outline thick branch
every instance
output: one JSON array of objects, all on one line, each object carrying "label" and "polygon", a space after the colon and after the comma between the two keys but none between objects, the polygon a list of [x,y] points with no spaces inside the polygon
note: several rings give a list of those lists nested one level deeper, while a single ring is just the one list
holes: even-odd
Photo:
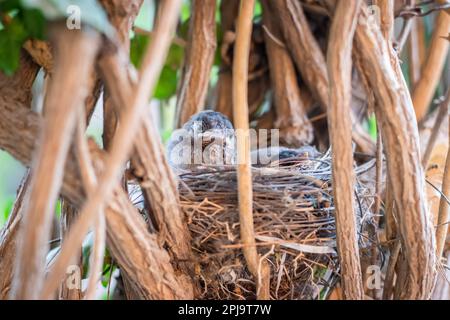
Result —
[{"label": "thick branch", "polygon": [[441,78],[442,71],[443,71],[450,44],[446,38],[450,31],[450,14],[445,11],[441,11],[438,15],[427,57],[425,62],[422,66],[421,77],[414,89],[413,94],[413,102],[417,119],[419,122],[426,115],[436,90],[438,84]]},{"label": "thick branch", "polygon": [[[433,229],[426,207],[424,175],[420,163],[418,129],[414,116],[412,102],[405,82],[401,75],[398,60],[392,66],[390,52],[379,29],[372,23],[358,24],[356,35],[356,47],[366,77],[377,99],[376,114],[381,127],[386,153],[388,171],[391,176],[391,182],[394,199],[398,210],[399,229],[405,256],[408,264],[407,281],[406,286],[401,294],[401,298],[418,299],[425,299],[429,297],[434,283],[435,275],[435,245]],[[364,21],[368,21],[367,12],[363,9]]]},{"label": "thick branch", "polygon": [[234,41],[235,35],[235,21],[238,14],[240,0],[228,0],[226,1],[222,1],[220,5],[221,19],[221,27],[223,35],[221,50],[222,61],[221,61],[219,77],[217,88],[217,94],[216,111],[220,112],[232,120],[233,116],[232,100],[231,96],[232,90],[232,69],[230,63],[232,63],[223,57],[228,57],[228,53],[231,45]]},{"label": "thick branch", "polygon": [[333,150],[332,172],[333,176],[333,190],[336,212],[336,231],[341,270],[341,280],[343,287],[343,292],[346,299],[364,299],[364,293],[360,262],[356,222],[354,194],[354,180],[352,140],[351,111],[350,103],[351,99],[352,45],[361,1],[357,0],[349,2],[338,1],[333,20],[330,36],[327,59],[328,65],[328,73],[330,81],[330,100],[328,114],[328,119],[330,134],[330,139]]},{"label": "thick branch", "polygon": [[306,110],[300,95],[295,67],[287,50],[274,40],[282,38],[281,31],[277,22],[273,15],[273,9],[268,1],[263,1],[263,19],[265,34],[266,47],[270,68],[271,81],[274,93],[274,100],[277,118],[274,126],[280,129],[280,137],[286,145],[299,146],[311,143],[314,137],[312,125],[307,117]]},{"label": "thick branch", "polygon": [[300,2],[295,0],[270,0],[271,6],[275,9],[273,12],[278,18],[278,22],[282,29],[284,36],[285,42],[291,53],[294,61],[301,74],[303,79],[325,112],[329,103],[328,98],[328,83],[325,58],[317,42],[311,31],[304,13]]},{"label": "thick branch", "polygon": [[216,49],[216,24],[215,20],[216,6],[216,0],[194,0],[192,3],[192,15],[190,19],[189,39],[186,54],[181,81],[181,85],[178,95],[176,125],[178,128],[188,121],[191,116],[203,110],[209,83],[210,76]]}]

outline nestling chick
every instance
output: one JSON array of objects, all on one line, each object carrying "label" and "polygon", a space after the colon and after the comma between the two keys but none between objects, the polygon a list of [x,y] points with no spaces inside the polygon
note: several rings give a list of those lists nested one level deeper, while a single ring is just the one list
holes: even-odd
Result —
[{"label": "nestling chick", "polygon": [[294,149],[283,147],[277,147],[263,148],[252,151],[251,158],[252,156],[252,163],[256,166],[269,166],[274,164],[278,164],[281,166],[289,159],[299,158],[304,159],[305,164],[304,169],[308,167],[311,161],[311,160],[319,158],[321,155],[314,146],[302,146],[302,147]]},{"label": "nestling chick", "polygon": [[206,166],[215,165],[230,165],[235,164],[236,160],[235,151],[235,139],[233,126],[226,116],[218,112],[212,111],[203,111],[193,116],[181,129],[174,131],[169,141],[167,149],[169,162],[171,166],[177,169],[190,169],[194,166],[202,165]]}]

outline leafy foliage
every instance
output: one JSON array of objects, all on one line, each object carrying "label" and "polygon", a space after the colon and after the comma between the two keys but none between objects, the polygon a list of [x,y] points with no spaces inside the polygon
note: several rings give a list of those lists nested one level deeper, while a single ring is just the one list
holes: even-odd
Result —
[{"label": "leafy foliage", "polygon": [[[176,94],[179,71],[182,65],[184,57],[184,48],[177,44],[172,44],[170,49],[157,86],[153,97],[160,100],[167,100]],[[142,60],[150,41],[148,36],[140,34],[136,34],[131,42],[131,50],[130,57],[133,64],[138,68],[141,66]]]},{"label": "leafy foliage", "polygon": [[40,10],[48,20],[59,20],[64,18],[68,18],[74,13],[71,9],[76,8],[81,15],[80,17],[83,23],[92,27],[93,27],[102,33],[108,36],[112,36],[114,32],[112,27],[104,10],[97,1],[89,0],[22,0],[24,7]]},{"label": "leafy foliage", "polygon": [[2,19],[3,28],[0,32],[0,70],[8,75],[12,75],[19,66],[20,52],[22,46],[27,39],[32,38],[42,39],[45,32],[45,18],[39,10],[31,8],[24,8],[19,0],[4,0],[0,2],[0,15]]},{"label": "leafy foliage", "polygon": [[0,15],[2,27],[0,29],[0,70],[8,75],[12,75],[18,68],[20,57],[20,51],[25,41],[32,38],[44,40],[47,21],[59,20],[69,18],[74,11],[68,9],[76,8],[80,15],[80,20],[85,24],[93,27],[108,36],[112,36],[114,31],[108,20],[107,15],[97,1],[87,0],[0,0]]}]

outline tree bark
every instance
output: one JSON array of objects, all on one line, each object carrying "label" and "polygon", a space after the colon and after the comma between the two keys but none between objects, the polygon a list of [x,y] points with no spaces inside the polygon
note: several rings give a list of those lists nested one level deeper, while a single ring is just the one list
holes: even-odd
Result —
[{"label": "tree bark", "polygon": [[[423,119],[429,109],[432,100],[445,65],[450,43],[446,38],[450,32],[450,14],[444,10],[439,13],[437,18],[431,42],[426,60],[422,66],[421,73],[421,77],[414,88],[413,93],[413,102],[417,119],[419,121]],[[438,1],[444,3],[444,0],[440,0]]]},{"label": "tree bark", "polygon": [[388,171],[391,176],[391,181],[393,196],[398,210],[399,230],[408,268],[406,276],[407,281],[400,297],[406,299],[425,299],[429,298],[435,280],[435,240],[431,221],[426,207],[424,174],[420,164],[418,129],[416,124],[412,102],[404,80],[399,69],[398,60],[395,61],[395,66],[391,65],[392,57],[391,52],[383,38],[379,29],[368,20],[367,11],[363,10],[361,18],[367,23],[359,23],[356,32],[356,51],[360,58],[365,76],[373,91],[377,100],[376,109],[376,115],[381,127],[386,153]]},{"label": "tree bark", "polygon": [[215,110],[222,113],[232,121],[233,119],[233,113],[231,93],[232,93],[232,71],[231,62],[223,58],[228,56],[228,52],[230,49],[230,43],[234,43],[235,33],[235,21],[238,14],[240,0],[228,0],[226,1],[222,1],[220,6],[221,18],[221,27],[223,35],[221,50],[222,61],[221,61],[217,92],[217,100]]},{"label": "tree bark", "polygon": [[330,81],[328,118],[330,138],[332,149],[332,162],[333,190],[335,206],[337,244],[338,248],[341,272],[341,281],[345,299],[354,300],[362,300],[364,296],[364,290],[362,282],[361,266],[360,262],[354,198],[354,184],[355,176],[353,168],[352,129],[351,105],[352,45],[356,27],[361,1],[356,0],[349,2],[338,2],[334,15],[330,35],[327,58],[328,62],[328,73]]},{"label": "tree bark", "polygon": [[216,6],[216,0],[194,0],[192,3],[192,13],[190,23],[188,44],[186,50],[186,56],[181,79],[181,86],[179,89],[177,104],[176,127],[179,128],[190,119],[190,117],[204,109],[205,102],[211,73],[211,69],[213,64],[216,50],[216,24],[215,20]]},{"label": "tree bark", "polygon": [[274,101],[276,113],[275,127],[280,129],[280,137],[282,142],[290,146],[298,147],[304,145],[311,144],[314,137],[312,126],[307,116],[305,107],[302,101],[297,81],[297,76],[295,67],[290,56],[283,44],[277,43],[275,39],[282,39],[281,31],[276,20],[273,15],[274,9],[271,7],[269,2],[266,0],[261,3],[263,3],[263,20],[265,33],[264,34],[270,69],[271,82],[274,93]]},{"label": "tree bark", "polygon": [[313,94],[316,99],[320,104],[323,111],[326,111],[329,103],[328,96],[328,82],[325,58],[314,36],[311,31],[304,13],[301,3],[295,0],[271,0],[269,2],[274,10],[273,14],[277,16],[279,25],[280,25],[284,35],[285,43],[289,50],[297,67],[301,74],[303,79]]}]

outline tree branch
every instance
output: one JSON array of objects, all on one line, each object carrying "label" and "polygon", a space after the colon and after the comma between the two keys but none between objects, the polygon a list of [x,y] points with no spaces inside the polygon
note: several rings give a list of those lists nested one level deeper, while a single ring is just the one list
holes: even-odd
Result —
[{"label": "tree branch", "polygon": [[176,127],[179,128],[188,121],[191,116],[203,110],[208,89],[211,70],[214,60],[216,49],[216,24],[215,20],[216,6],[216,0],[194,0],[192,3],[192,15],[190,19],[189,37],[185,60],[178,97],[177,104]]},{"label": "tree branch", "polygon": [[[425,299],[429,298],[435,280],[435,242],[433,228],[426,207],[424,174],[420,164],[418,129],[413,112],[413,108],[408,89],[400,71],[398,59],[391,65],[392,57],[380,31],[371,22],[358,25],[356,33],[356,51],[360,58],[366,78],[370,84],[377,100],[376,109],[376,115],[381,125],[381,130],[386,151],[388,172],[391,176],[391,182],[394,200],[398,209],[399,231],[402,241],[402,248],[408,264],[407,281],[406,286],[401,293],[401,298],[416,299]],[[369,21],[366,10],[362,11],[364,21]]]},{"label": "tree branch", "polygon": [[[429,109],[429,107],[434,95],[446,61],[450,43],[445,37],[447,37],[450,31],[450,14],[444,11],[440,11],[437,18],[431,42],[426,60],[422,67],[421,77],[413,90],[413,102],[417,119],[419,121],[423,119]],[[444,0],[438,0],[443,2]]]},{"label": "tree branch", "polygon": [[297,147],[311,143],[314,137],[312,125],[307,116],[306,109],[301,99],[299,87],[298,87],[296,70],[288,51],[274,40],[282,38],[281,31],[276,20],[273,15],[273,9],[267,0],[263,2],[263,20],[265,33],[264,34],[270,69],[271,82],[274,93],[274,101],[277,119],[274,126],[280,129],[280,137],[286,144]]},{"label": "tree branch", "polygon": [[333,20],[330,36],[327,59],[328,65],[328,73],[330,81],[330,100],[328,112],[328,119],[331,144],[333,149],[332,158],[333,191],[336,211],[336,231],[339,254],[344,298],[354,300],[364,298],[364,293],[359,255],[354,197],[354,182],[355,176],[353,167],[352,132],[351,108],[350,104],[351,98],[352,45],[361,1],[356,0],[349,2],[338,1]]}]

